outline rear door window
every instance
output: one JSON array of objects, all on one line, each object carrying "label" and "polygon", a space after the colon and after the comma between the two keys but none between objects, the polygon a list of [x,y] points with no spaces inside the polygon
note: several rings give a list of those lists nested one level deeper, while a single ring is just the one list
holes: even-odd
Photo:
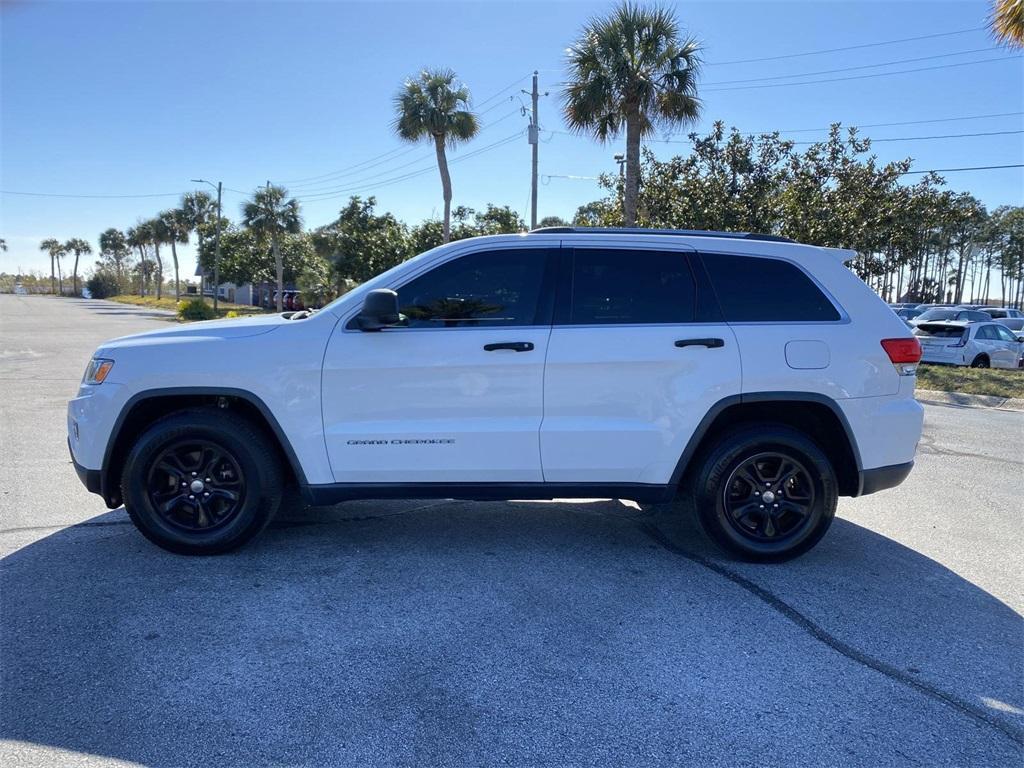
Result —
[{"label": "rear door window", "polygon": [[774,258],[713,254],[705,254],[702,258],[727,322],[819,322],[840,320],[840,313],[817,285],[797,266],[789,262]]},{"label": "rear door window", "polygon": [[568,322],[575,325],[608,324],[672,324],[693,322],[695,309],[695,282],[685,253],[672,251],[613,249],[573,249],[571,279],[568,289],[570,308]]}]

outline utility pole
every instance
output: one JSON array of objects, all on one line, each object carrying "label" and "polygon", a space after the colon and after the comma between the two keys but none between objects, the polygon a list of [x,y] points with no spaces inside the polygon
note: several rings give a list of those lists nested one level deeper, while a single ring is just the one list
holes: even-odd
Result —
[{"label": "utility pole", "polygon": [[218,180],[217,187],[217,218],[215,232],[215,251],[214,274],[214,289],[213,306],[215,313],[218,308],[219,284],[219,264],[221,252],[220,249],[220,239],[222,223],[222,182]]},{"label": "utility pole", "polygon": [[539,144],[538,109],[539,96],[538,89],[538,73],[535,69],[532,79],[532,117],[529,129],[529,142],[532,146],[531,195],[531,230],[537,228],[538,177],[538,152]]},{"label": "utility pole", "polygon": [[[213,305],[214,310],[218,309],[219,275],[219,264],[221,252],[220,247],[220,240],[222,221],[222,182],[218,181],[215,186],[213,182],[203,179],[190,179],[194,183],[205,183],[216,189],[217,193],[217,218],[215,230],[215,247]],[[203,279],[201,276],[200,288],[201,286],[200,296],[202,299],[203,289],[202,291]]]}]

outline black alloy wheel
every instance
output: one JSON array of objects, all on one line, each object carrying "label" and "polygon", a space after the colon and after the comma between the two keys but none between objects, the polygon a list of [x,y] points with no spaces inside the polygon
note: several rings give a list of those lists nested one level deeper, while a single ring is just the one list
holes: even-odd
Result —
[{"label": "black alloy wheel", "polygon": [[227,524],[238,514],[244,503],[246,488],[245,478],[238,464],[225,447],[208,440],[186,440],[169,445],[157,454],[150,466],[146,485],[148,496],[154,510],[170,525],[188,532],[209,531]]},{"label": "black alloy wheel", "polygon": [[797,460],[785,454],[776,452],[765,452],[754,455],[735,468],[725,483],[723,503],[728,521],[738,533],[756,542],[777,541],[799,534],[802,527],[809,523],[815,500],[814,485],[806,468]]}]

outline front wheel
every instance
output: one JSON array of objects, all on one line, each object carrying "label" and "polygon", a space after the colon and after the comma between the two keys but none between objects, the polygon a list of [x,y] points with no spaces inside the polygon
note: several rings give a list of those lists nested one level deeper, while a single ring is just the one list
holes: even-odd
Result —
[{"label": "front wheel", "polygon": [[782,425],[765,424],[739,428],[722,436],[706,455],[695,474],[692,487],[698,524],[711,541],[728,553],[749,561],[776,562],[791,559],[811,549],[827,531],[834,517],[838,497],[835,473],[828,459],[815,442],[802,433]]},{"label": "front wheel", "polygon": [[199,409],[175,413],[156,422],[143,433],[128,455],[122,477],[122,494],[127,512],[139,531],[157,545],[174,553],[195,555],[223,553],[238,548],[258,534],[268,524],[280,504],[282,483],[281,468],[274,448],[262,431],[244,419],[213,409]]}]

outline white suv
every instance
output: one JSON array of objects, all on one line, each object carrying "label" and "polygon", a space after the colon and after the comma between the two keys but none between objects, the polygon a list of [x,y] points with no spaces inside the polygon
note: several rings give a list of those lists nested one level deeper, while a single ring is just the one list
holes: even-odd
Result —
[{"label": "white suv", "polygon": [[771,236],[694,231],[591,230],[566,227],[458,241],[430,250],[378,276],[321,310],[186,325],[117,339],[100,346],[68,411],[69,443],[76,469],[86,486],[113,508],[123,503],[140,531],[160,546],[181,553],[216,553],[238,547],[264,528],[291,487],[313,506],[360,498],[534,499],[608,497],[663,503],[692,494],[701,527],[720,546],[743,559],[782,560],[811,549],[831,524],[839,495],[857,496],[897,485],[909,474],[922,427],[922,409],[913,396],[920,346],[901,320],[844,264],[854,252],[802,245]]}]

